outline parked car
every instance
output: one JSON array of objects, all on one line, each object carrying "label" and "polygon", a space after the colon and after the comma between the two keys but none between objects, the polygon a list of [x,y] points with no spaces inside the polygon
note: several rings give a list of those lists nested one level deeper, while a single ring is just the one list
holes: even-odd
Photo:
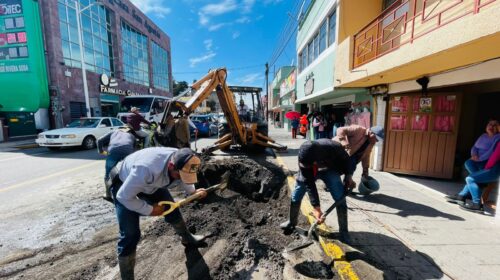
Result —
[{"label": "parked car", "polygon": [[[198,130],[198,134],[200,135],[204,135],[210,137],[217,134],[217,130],[218,130],[216,123],[215,125],[215,120],[212,116],[208,115],[191,115],[190,118],[193,123],[194,123]],[[191,133],[194,133],[194,130],[191,126],[190,129]]]},{"label": "parked car", "polygon": [[64,147],[81,146],[85,149],[90,149],[95,148],[97,139],[114,130],[124,126],[125,124],[117,118],[103,117],[97,117],[93,118],[82,118],[71,122],[64,128],[51,130],[40,133],[35,141],[39,146],[46,147],[51,150],[56,150]]}]

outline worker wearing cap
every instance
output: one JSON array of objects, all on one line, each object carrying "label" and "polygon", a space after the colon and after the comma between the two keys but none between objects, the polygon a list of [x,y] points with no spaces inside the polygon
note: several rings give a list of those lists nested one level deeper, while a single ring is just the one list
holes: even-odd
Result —
[{"label": "worker wearing cap", "polygon": [[[116,167],[119,171],[117,180],[113,182],[111,189],[114,199],[120,234],[117,248],[120,271],[122,279],[133,279],[136,250],[140,237],[139,216],[160,216],[167,209],[157,204],[161,201],[174,201],[167,188],[176,185],[180,184],[189,195],[198,192],[202,192],[204,197],[207,192],[203,189],[195,190],[194,184],[197,180],[197,172],[201,162],[191,149],[185,148],[181,149],[169,148],[148,148],[136,152],[128,156],[121,165]],[[165,217],[165,221],[173,226],[174,230],[181,237],[182,245],[199,245],[205,237],[191,234],[188,230],[178,208]]]},{"label": "worker wearing cap", "polygon": [[369,129],[358,125],[349,125],[351,126],[342,127],[337,129],[337,135],[332,139],[342,145],[349,155],[351,167],[354,171],[358,163],[361,162],[363,170],[362,176],[367,179],[369,175],[368,171],[371,152],[376,142],[384,138],[384,133],[383,128],[379,126],[375,126]]},{"label": "worker wearing cap", "polygon": [[246,121],[247,121],[248,108],[247,104],[246,106],[243,99],[240,99],[240,103],[237,108],[238,114],[241,120]]},{"label": "worker wearing cap", "polygon": [[127,117],[127,123],[135,132],[138,136],[144,139],[144,147],[149,147],[150,137],[149,133],[143,130],[140,125],[142,123],[149,125],[151,125],[151,123],[147,120],[140,114],[140,110],[136,107],[132,107],[130,110],[131,114],[130,113]]},{"label": "worker wearing cap", "polygon": [[[335,201],[342,199],[345,193],[347,188],[353,188],[355,184],[352,179],[353,170],[349,160],[349,156],[345,150],[340,144],[329,139],[320,139],[313,141],[307,141],[302,144],[299,150],[298,163],[299,161],[299,172],[296,178],[296,185],[291,197],[291,202],[289,216],[289,220],[279,226],[285,230],[293,230],[297,224],[301,202],[307,190],[313,208],[313,214],[320,225],[324,220],[320,205],[319,197],[315,182],[318,179],[322,180]],[[349,243],[347,212],[347,205],[345,200],[336,207],[339,227],[340,240],[345,243]],[[342,182],[341,175],[345,175]]]}]

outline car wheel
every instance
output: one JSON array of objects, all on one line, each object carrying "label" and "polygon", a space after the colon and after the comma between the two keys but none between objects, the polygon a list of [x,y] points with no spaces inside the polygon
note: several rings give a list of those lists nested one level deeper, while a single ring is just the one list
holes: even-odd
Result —
[{"label": "car wheel", "polygon": [[57,151],[61,149],[61,147],[46,147],[51,151]]},{"label": "car wheel", "polygon": [[82,143],[82,147],[87,150],[95,148],[96,142],[95,138],[92,136],[86,136],[83,141]]}]

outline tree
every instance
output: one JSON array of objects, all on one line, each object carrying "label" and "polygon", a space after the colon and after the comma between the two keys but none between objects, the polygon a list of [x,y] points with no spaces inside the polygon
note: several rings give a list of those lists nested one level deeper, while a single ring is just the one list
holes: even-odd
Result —
[{"label": "tree", "polygon": [[190,87],[186,81],[178,81],[180,82],[174,81],[173,88],[173,96],[176,96],[183,92],[187,89]]}]

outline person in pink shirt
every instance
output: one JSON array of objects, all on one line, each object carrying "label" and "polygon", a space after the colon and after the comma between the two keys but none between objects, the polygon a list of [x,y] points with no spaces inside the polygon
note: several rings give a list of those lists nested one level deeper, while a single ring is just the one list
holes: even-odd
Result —
[{"label": "person in pink shirt", "polygon": [[[484,169],[472,173],[465,179],[466,183],[462,191],[455,195],[448,196],[448,201],[454,203],[458,203],[462,209],[470,211],[479,211],[482,209],[481,200],[481,196],[482,190],[478,184],[494,182],[499,180],[500,172],[500,142],[497,142],[493,152],[486,163]],[[466,198],[470,196],[472,201],[467,203]]]}]

